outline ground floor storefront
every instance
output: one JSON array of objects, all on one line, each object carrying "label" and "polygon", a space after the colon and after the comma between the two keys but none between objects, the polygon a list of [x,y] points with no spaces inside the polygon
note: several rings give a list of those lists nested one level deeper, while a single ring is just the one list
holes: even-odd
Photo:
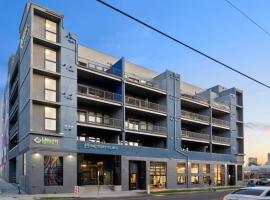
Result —
[{"label": "ground floor storefront", "polygon": [[121,190],[125,191],[130,190],[146,190],[149,185],[151,189],[168,189],[206,187],[210,182],[212,186],[230,186],[243,184],[243,178],[242,165],[234,163],[212,161],[192,160],[169,158],[158,158],[112,155],[69,152],[33,151],[27,151],[16,157],[10,159],[9,166],[10,181],[15,179],[27,193],[54,193],[73,192],[74,186],[83,186],[91,188],[90,186],[107,186],[112,190]]}]

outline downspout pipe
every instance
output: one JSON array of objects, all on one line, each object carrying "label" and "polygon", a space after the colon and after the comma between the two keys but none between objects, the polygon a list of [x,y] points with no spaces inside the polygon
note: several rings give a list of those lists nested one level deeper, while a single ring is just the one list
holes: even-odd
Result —
[{"label": "downspout pipe", "polygon": [[[177,74],[173,73],[174,79],[174,148],[176,152],[177,152],[186,158],[186,187],[189,188],[189,177],[188,179],[189,175],[189,158],[187,154],[181,151],[177,148],[177,138],[176,140],[177,136],[176,127],[177,124],[176,119],[177,121],[176,117],[177,107],[176,103],[176,99],[175,97],[177,96],[176,85],[176,75]],[[179,100],[180,102],[180,99]]]}]

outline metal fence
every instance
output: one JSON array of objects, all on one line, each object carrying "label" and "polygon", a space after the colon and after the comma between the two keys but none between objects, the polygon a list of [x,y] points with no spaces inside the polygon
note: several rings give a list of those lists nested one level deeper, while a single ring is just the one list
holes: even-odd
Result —
[{"label": "metal fence", "polygon": [[217,136],[212,136],[212,141],[217,143],[230,144],[230,138]]},{"label": "metal fence", "polygon": [[230,128],[230,125],[229,121],[219,119],[213,118],[212,119],[212,123],[215,125],[224,127],[229,128]]},{"label": "metal fence", "polygon": [[189,131],[185,130],[182,130],[182,137],[184,138],[191,139],[195,139],[209,142],[210,137],[209,136],[208,134],[204,134],[196,132]]},{"label": "metal fence", "polygon": [[79,123],[87,124],[92,125],[102,126],[114,128],[121,128],[121,120],[119,119],[102,116],[96,115],[90,115],[88,114],[85,119],[86,120],[78,120]]},{"label": "metal fence", "polygon": [[209,117],[204,115],[202,115],[195,113],[183,110],[180,112],[182,112],[182,116],[185,118],[197,121],[205,122],[208,123],[209,121]]},{"label": "metal fence", "polygon": [[126,104],[129,105],[145,109],[161,112],[166,113],[166,107],[165,105],[157,104],[152,102],[139,99],[127,96],[126,97]]},{"label": "metal fence", "polygon": [[78,94],[91,97],[98,97],[96,98],[107,100],[121,102],[122,96],[120,94],[114,93],[107,91],[95,88],[89,86],[81,85],[83,84],[78,84]]},{"label": "metal fence", "polygon": [[152,125],[154,124],[141,123],[143,122],[138,123],[130,122],[126,122],[126,124],[125,125],[127,130],[129,130],[141,132],[156,133],[156,134],[167,135],[167,128],[162,126]]}]

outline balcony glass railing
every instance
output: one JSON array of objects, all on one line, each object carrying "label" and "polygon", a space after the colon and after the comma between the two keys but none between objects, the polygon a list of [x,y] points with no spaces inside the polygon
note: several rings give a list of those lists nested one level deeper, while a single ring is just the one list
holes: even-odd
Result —
[{"label": "balcony glass railing", "polygon": [[12,125],[10,130],[9,133],[9,137],[11,137],[15,134],[18,129],[18,120],[16,123]]},{"label": "balcony glass railing", "polygon": [[156,88],[154,89],[164,90],[164,87],[162,85],[152,81],[147,80],[144,78],[138,76],[134,74],[128,73],[126,71],[125,76],[126,80],[130,82],[138,84],[149,87]]},{"label": "balcony glass railing", "polygon": [[121,128],[121,120],[119,119],[107,117],[96,115],[86,115],[88,116],[83,119],[85,120],[80,119],[79,118],[78,123],[82,123],[88,125],[93,125],[105,127],[116,128],[118,129]]},{"label": "balcony glass railing", "polygon": [[213,107],[219,109],[223,110],[227,112],[231,111],[230,110],[230,109],[229,105],[227,105],[223,103],[217,101],[213,101],[212,104]]},{"label": "balcony glass railing", "polygon": [[189,131],[185,130],[182,130],[182,138],[191,139],[203,141],[209,142],[209,140],[210,138],[208,134],[204,134],[196,132]]},{"label": "balcony glass railing", "polygon": [[151,110],[155,111],[160,112],[166,113],[166,107],[165,105],[157,104],[152,102],[139,99],[127,96],[126,97],[126,104],[132,106],[133,106],[144,109]]},{"label": "balcony glass railing", "polygon": [[79,84],[78,87],[78,94],[85,96],[91,97],[95,97],[99,99],[107,100],[112,101],[121,102],[122,96],[120,94],[114,93],[107,91],[91,87],[84,85]]},{"label": "balcony glass railing", "polygon": [[18,97],[12,106],[9,113],[11,116],[12,112],[13,114],[15,110],[17,110],[18,107]]},{"label": "balcony glass railing", "polygon": [[225,137],[215,136],[213,135],[212,137],[212,141],[218,143],[226,144],[229,145],[230,143],[230,138]]},{"label": "balcony glass railing", "polygon": [[127,130],[135,131],[140,132],[154,133],[157,134],[166,135],[167,131],[167,128],[162,126],[153,125],[153,124],[142,123],[126,122],[125,125]]},{"label": "balcony glass railing", "polygon": [[193,95],[185,93],[182,93],[181,96],[183,99],[186,99],[194,101],[200,103],[205,103],[203,104],[207,103],[208,105],[209,100],[207,98],[197,95]]},{"label": "balcony glass railing", "polygon": [[113,66],[107,66],[90,60],[83,58],[80,57],[78,63],[80,67],[83,67],[91,70],[95,70],[100,72],[114,75],[121,77],[122,75],[122,71],[119,69]]},{"label": "balcony glass railing", "polygon": [[230,128],[230,124],[229,121],[219,119],[213,118],[212,119],[212,124],[218,126],[225,127],[226,128]]},{"label": "balcony glass railing", "polygon": [[183,110],[181,111],[182,113],[182,117],[192,120],[206,123],[209,123],[209,117],[207,116],[195,113]]}]

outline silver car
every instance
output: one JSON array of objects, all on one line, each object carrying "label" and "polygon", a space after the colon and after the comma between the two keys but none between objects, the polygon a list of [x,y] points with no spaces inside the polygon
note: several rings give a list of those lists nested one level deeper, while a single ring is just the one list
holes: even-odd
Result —
[{"label": "silver car", "polygon": [[240,189],[237,190],[232,192],[224,197],[223,200],[270,200],[270,187],[263,187],[260,186],[256,187],[248,187]]}]

